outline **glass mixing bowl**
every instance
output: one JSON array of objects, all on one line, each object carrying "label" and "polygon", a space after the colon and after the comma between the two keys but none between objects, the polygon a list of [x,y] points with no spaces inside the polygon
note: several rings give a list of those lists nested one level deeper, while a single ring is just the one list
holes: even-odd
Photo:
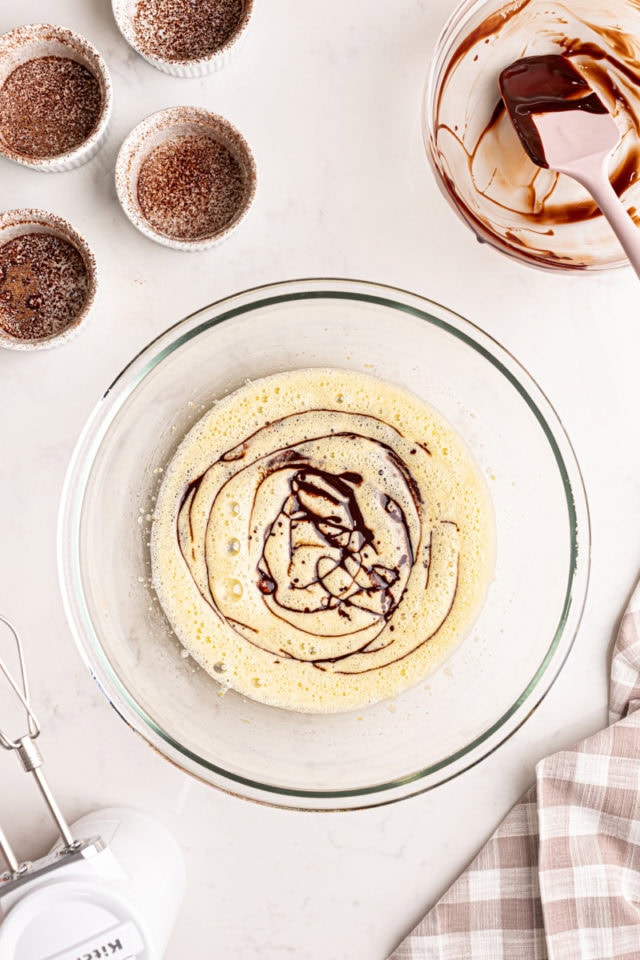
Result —
[{"label": "glass mixing bowl", "polygon": [[[167,330],[131,361],[102,398],[83,431],[70,464],[62,500],[59,533],[59,567],[66,612],[85,663],[118,713],[160,753],[188,772],[227,791],[262,802],[305,809],[342,809],[376,805],[407,797],[438,785],[483,759],[519,727],[549,690],[569,652],[583,610],[589,567],[589,516],[578,465],[557,415],[526,371],[488,335],[443,307],[398,289],[351,281],[307,280],[257,288],[212,305]],[[496,519],[496,570],[486,603],[471,633],[439,671],[401,696],[354,713],[323,715],[293,713],[248,700],[231,690],[227,692],[182,653],[150,586],[149,530],[162,468],[204,408],[250,379],[290,369],[315,366],[362,370],[408,388],[435,406],[464,438],[487,479]]]},{"label": "glass mixing bowl", "polygon": [[550,269],[600,269],[623,266],[629,262],[609,225],[584,187],[568,176],[535,166],[525,153],[502,103],[498,81],[501,70],[521,57],[554,53],[567,55],[588,80],[617,121],[622,139],[611,156],[608,169],[611,182],[635,221],[640,223],[640,180],[637,175],[640,158],[640,6],[636,0],[617,0],[612,5],[596,0],[463,0],[445,25],[436,46],[424,97],[423,130],[427,152],[441,189],[455,210],[480,239],[523,262]]}]

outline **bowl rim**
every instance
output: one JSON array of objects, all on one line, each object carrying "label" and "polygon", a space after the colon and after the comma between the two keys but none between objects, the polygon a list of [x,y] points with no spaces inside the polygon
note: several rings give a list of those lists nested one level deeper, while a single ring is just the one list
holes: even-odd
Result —
[{"label": "bowl rim", "polygon": [[[573,646],[586,602],[590,565],[590,516],[584,484],[571,442],[553,406],[527,370],[489,334],[454,311],[424,297],[386,284],[340,278],[308,278],[258,286],[218,300],[175,323],[139,351],[110,384],[92,411],[79,438],[67,469],[60,505],[57,547],[58,571],[65,610],[80,656],[116,712],[158,753],[193,776],[232,795],[274,806],[297,809],[334,811],[379,806],[421,794],[456,777],[496,751],[533,714],[557,679]],[[533,677],[501,717],[465,746],[448,757],[412,773],[366,787],[312,790],[262,783],[209,762],[177,742],[140,707],[108,663],[82,595],[78,543],[84,491],[96,455],[111,422],[138,384],[165,358],[200,333],[234,317],[274,304],[316,298],[356,300],[394,308],[429,322],[466,343],[497,368],[527,404],[549,443],[562,480],[570,529],[569,571],[562,611],[547,650]]]}]

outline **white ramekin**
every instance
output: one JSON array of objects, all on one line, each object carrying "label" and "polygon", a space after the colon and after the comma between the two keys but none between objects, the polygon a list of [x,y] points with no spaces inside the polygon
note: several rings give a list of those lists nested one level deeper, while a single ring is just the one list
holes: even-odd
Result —
[{"label": "white ramekin", "polygon": [[119,29],[123,36],[136,52],[154,67],[173,76],[187,78],[201,77],[216,71],[228,63],[232,59],[245,35],[253,10],[254,0],[244,0],[242,15],[236,30],[222,47],[206,57],[192,60],[168,60],[146,53],[140,47],[135,34],[134,19],[138,0],[112,0],[113,13]]},{"label": "white ramekin", "polygon": [[46,233],[68,241],[80,254],[87,270],[88,280],[87,297],[80,311],[72,323],[60,333],[52,337],[30,340],[15,339],[0,328],[0,348],[6,348],[22,351],[40,350],[58,346],[70,340],[78,331],[88,314],[95,298],[97,287],[97,268],[95,258],[85,239],[66,221],[54,214],[41,210],[24,208],[0,212],[0,246],[19,236],[30,233]]},{"label": "white ramekin", "polygon": [[[117,159],[115,175],[116,191],[123,210],[134,226],[152,240],[177,250],[198,251],[210,248],[224,240],[244,219],[254,200],[257,182],[256,164],[247,141],[227,119],[201,108],[185,106],[180,106],[167,109],[150,115],[134,128],[123,142]],[[138,199],[137,184],[140,167],[151,150],[160,144],[176,136],[204,134],[220,141],[228,148],[240,165],[245,183],[245,198],[243,206],[231,222],[211,236],[193,240],[181,240],[170,237],[155,230],[142,213]]]},{"label": "white ramekin", "polygon": [[112,109],[112,89],[110,75],[105,62],[93,45],[79,34],[59,26],[39,23],[20,26],[0,36],[0,87],[11,72],[22,64],[32,59],[47,56],[67,57],[80,63],[90,71],[99,83],[102,96],[102,110],[98,126],[84,142],[69,152],[48,158],[30,158],[16,152],[0,138],[0,155],[36,170],[47,172],[61,172],[81,166],[95,155],[105,140]]}]

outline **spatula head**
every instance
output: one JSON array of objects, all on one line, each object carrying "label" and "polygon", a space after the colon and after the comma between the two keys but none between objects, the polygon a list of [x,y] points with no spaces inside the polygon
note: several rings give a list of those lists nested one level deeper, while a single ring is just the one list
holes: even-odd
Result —
[{"label": "spatula head", "polygon": [[554,170],[574,175],[589,158],[606,158],[619,142],[620,134],[614,119],[609,113],[598,115],[581,111],[571,113],[557,114],[551,113],[535,115],[533,119],[542,143],[548,166]]},{"label": "spatula head", "polygon": [[526,152],[537,165],[557,169],[566,163],[584,156],[610,152],[619,140],[619,132],[615,122],[600,99],[569,59],[561,55],[544,55],[520,59],[502,71],[499,82],[504,102],[516,131]]}]

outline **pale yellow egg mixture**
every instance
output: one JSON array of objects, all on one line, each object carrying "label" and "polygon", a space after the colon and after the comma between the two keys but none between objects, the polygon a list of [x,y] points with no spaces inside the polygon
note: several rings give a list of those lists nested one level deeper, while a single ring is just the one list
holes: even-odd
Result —
[{"label": "pale yellow egg mixture", "polygon": [[151,541],[153,582],[164,611],[184,647],[211,676],[254,700],[297,711],[332,712],[353,710],[393,696],[423,679],[440,665],[468,633],[485,597],[494,567],[493,513],[484,481],[463,440],[436,411],[412,393],[374,377],[345,370],[320,368],[289,371],[249,383],[217,403],[188,433],[167,468],[157,501]]}]

